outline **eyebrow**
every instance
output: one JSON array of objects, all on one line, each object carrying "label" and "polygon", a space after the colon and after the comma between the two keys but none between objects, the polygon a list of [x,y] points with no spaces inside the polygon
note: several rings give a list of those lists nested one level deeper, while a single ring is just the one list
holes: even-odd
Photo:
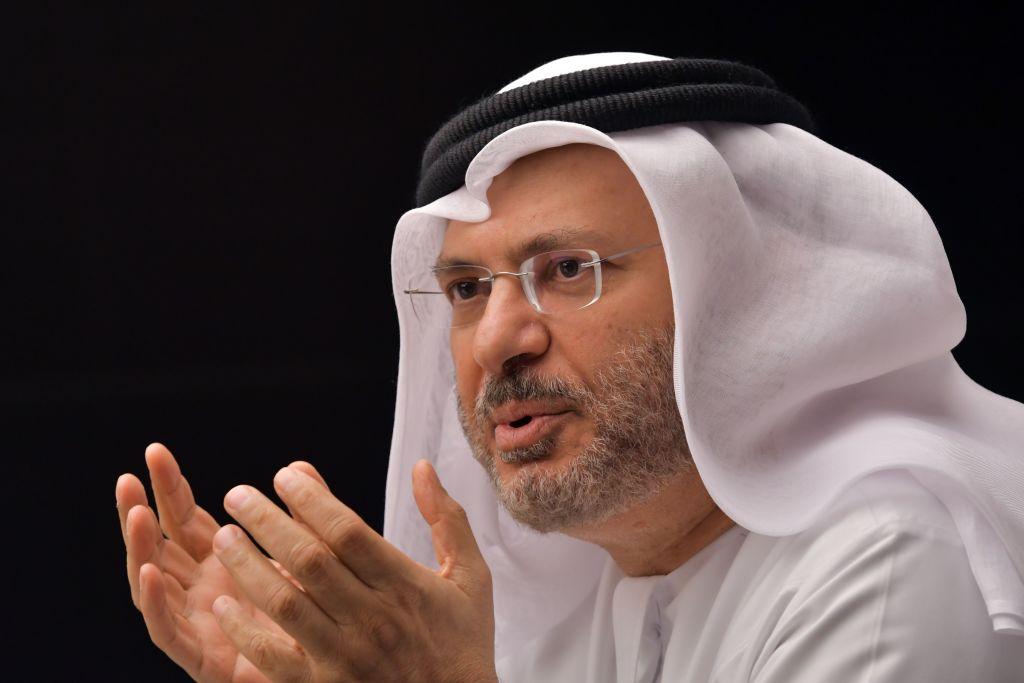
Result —
[{"label": "eyebrow", "polygon": [[[580,226],[567,225],[534,236],[514,248],[507,253],[508,260],[520,263],[535,254],[577,246],[580,241],[585,241],[589,244],[596,243],[603,244],[607,238],[603,233]],[[435,263],[434,268],[440,268],[463,265],[477,265],[467,258],[456,256],[447,256],[442,254]]]}]

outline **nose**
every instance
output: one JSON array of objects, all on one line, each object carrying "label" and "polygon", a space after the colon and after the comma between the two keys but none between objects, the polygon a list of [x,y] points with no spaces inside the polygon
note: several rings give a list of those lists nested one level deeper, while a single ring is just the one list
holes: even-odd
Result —
[{"label": "nose", "polygon": [[491,375],[503,375],[507,363],[514,358],[520,363],[527,363],[543,354],[550,344],[549,330],[543,316],[529,302],[517,277],[495,277],[484,312],[475,327],[473,342],[474,357],[478,365]]}]

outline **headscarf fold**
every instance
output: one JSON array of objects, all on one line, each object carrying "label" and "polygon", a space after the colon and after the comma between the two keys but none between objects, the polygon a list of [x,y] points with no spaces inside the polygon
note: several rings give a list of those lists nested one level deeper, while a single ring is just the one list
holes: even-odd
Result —
[{"label": "headscarf fold", "polygon": [[[412,274],[431,266],[440,249],[447,219],[481,223],[491,216],[486,192],[493,178],[523,155],[573,142],[600,145],[617,153],[639,181],[657,220],[669,272],[675,316],[674,387],[690,450],[708,493],[727,516],[755,533],[780,537],[805,530],[853,483],[877,470],[906,469],[947,507],[962,538],[971,568],[996,632],[1024,634],[1024,405],[983,388],[966,375],[949,352],[965,336],[966,318],[938,232],[924,208],[906,189],[882,171],[792,124],[709,121],[676,122],[610,132],[572,121],[538,119],[496,133],[470,160],[460,187],[400,216],[393,241],[392,276],[401,334],[396,412],[386,492],[384,536],[416,560],[436,567],[428,528],[419,516],[411,491],[411,468],[418,458],[430,458],[451,495],[464,506],[494,579],[497,659],[513,655],[528,641],[545,633],[591,596],[608,556],[602,548],[559,534],[541,535],[514,522],[499,504],[486,474],[473,458],[456,414],[453,365],[446,330],[417,320],[405,289]],[[543,78],[601,66],[667,59],[640,53],[599,53],[555,59],[508,84],[503,91]]]}]

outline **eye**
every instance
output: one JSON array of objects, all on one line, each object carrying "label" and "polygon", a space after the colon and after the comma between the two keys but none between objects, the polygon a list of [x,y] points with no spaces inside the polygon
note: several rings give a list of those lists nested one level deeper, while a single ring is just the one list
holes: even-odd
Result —
[{"label": "eye", "polygon": [[474,279],[462,279],[449,284],[446,289],[448,299],[454,303],[461,301],[466,301],[472,299],[479,291],[481,283]]},{"label": "eye", "polygon": [[554,264],[558,275],[567,279],[571,279],[579,275],[581,268],[582,259],[569,257],[558,261]]}]

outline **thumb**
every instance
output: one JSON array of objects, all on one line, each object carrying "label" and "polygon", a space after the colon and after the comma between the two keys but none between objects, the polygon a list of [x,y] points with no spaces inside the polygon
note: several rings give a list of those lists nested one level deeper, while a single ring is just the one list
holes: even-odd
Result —
[{"label": "thumb", "polygon": [[442,485],[431,463],[422,458],[413,468],[413,493],[421,515],[430,527],[436,557],[441,568],[438,574],[444,578],[449,578],[469,593],[485,591],[490,594],[490,572],[480,551],[464,508],[449,495]]}]

